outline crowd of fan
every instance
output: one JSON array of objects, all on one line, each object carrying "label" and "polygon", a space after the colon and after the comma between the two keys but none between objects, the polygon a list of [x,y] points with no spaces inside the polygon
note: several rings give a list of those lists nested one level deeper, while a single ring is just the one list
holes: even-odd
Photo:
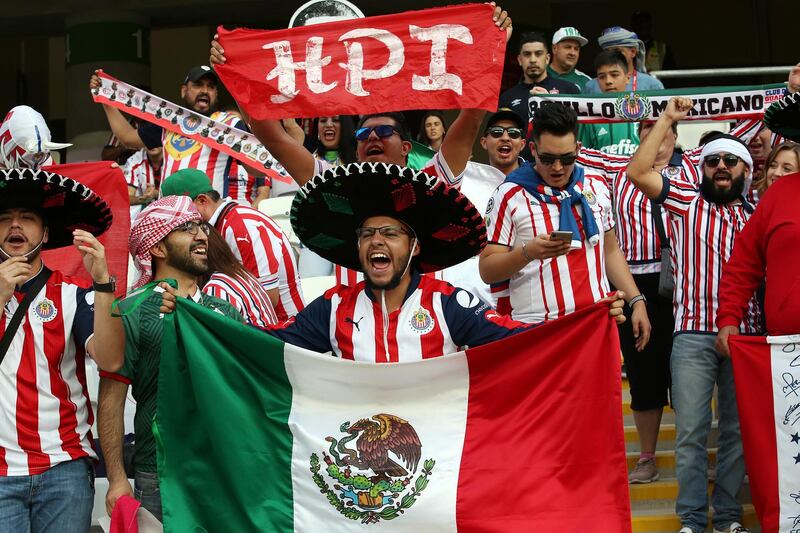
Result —
[{"label": "crowd of fan", "polygon": [[[326,276],[329,286],[357,286],[365,274],[330,263],[293,238],[287,225],[267,214],[277,198],[292,197],[311,177],[337,165],[377,161],[419,168],[458,188],[484,214],[489,243],[478,257],[429,275],[464,288],[520,323],[535,323],[556,319],[605,298],[614,288],[624,293],[626,322],[620,325],[622,352],[631,388],[632,405],[642,453],[628,480],[633,484],[658,480],[655,453],[663,409],[672,402],[677,414],[676,470],[679,486],[677,511],[686,533],[706,530],[708,508],[706,439],[711,426],[710,401],[715,385],[718,389],[720,441],[713,501],[715,529],[741,533],[742,508],[737,499],[745,474],[727,336],[738,332],[764,334],[763,299],[750,293],[744,312],[725,314],[726,322],[720,323],[720,269],[732,254],[735,234],[741,231],[760,199],[781,176],[800,171],[800,146],[771,132],[758,120],[739,121],[728,133],[711,133],[697,146],[681,146],[677,128],[693,104],[688,98],[673,98],[657,122],[579,125],[571,108],[547,105],[531,120],[527,98],[538,93],[573,94],[663,89],[661,82],[646,72],[674,65],[668,46],[649,37],[649,16],[639,13],[635,19],[644,38],[622,27],[607,28],[597,39],[602,50],[594,60],[594,79],[575,69],[587,39],[574,27],[559,28],[550,38],[540,33],[525,33],[515,41],[522,78],[500,95],[498,109],[486,121],[482,111],[463,109],[450,125],[440,111],[423,112],[415,142],[402,113],[390,112],[358,117],[332,116],[296,121],[245,121],[236,109],[218,109],[219,81],[212,67],[225,61],[224,51],[213,41],[210,66],[192,67],[180,87],[181,104],[225,124],[252,131],[274,157],[268,169],[250,168],[211,148],[154,125],[129,118],[111,106],[103,106],[112,132],[101,158],[118,162],[128,183],[133,230],[130,250],[135,264],[140,267],[153,244],[146,232],[136,233],[136,224],[159,198],[187,195],[199,217],[183,222],[187,233],[207,237],[208,270],[200,275],[203,293],[228,301],[248,323],[263,329],[285,327],[310,303],[303,293],[304,280]],[[160,514],[157,481],[136,470],[141,499],[155,514]],[[138,375],[127,362],[117,375],[104,374],[104,379],[124,384],[113,392],[114,405]],[[788,75],[788,92],[800,91],[800,66]],[[476,139],[488,157],[488,165],[471,161]],[[666,291],[664,269],[672,270],[673,292]],[[122,490],[112,482],[109,511]],[[371,233],[370,239],[389,237],[389,230]],[[130,280],[137,287],[150,280],[146,278]],[[93,75],[89,86],[98,87],[99,79]]]}]

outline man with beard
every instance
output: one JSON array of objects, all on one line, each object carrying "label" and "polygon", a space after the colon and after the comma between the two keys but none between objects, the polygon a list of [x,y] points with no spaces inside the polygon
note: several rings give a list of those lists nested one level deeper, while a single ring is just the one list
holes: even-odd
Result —
[{"label": "man with beard", "polygon": [[[109,515],[120,495],[133,495],[123,464],[122,453],[125,402],[128,386],[132,385],[137,406],[134,423],[136,439],[134,456],[136,498],[161,521],[161,505],[156,462],[156,445],[152,430],[153,421],[157,408],[158,376],[163,330],[160,292],[154,291],[139,302],[137,292],[120,304],[124,329],[125,361],[123,367],[115,373],[102,372],[98,403],[98,429],[109,481],[106,505]],[[153,279],[172,279],[177,280],[176,295],[188,298],[203,306],[240,321],[242,317],[229,303],[202,293],[198,283],[198,276],[208,271],[207,250],[209,229],[188,197],[167,196],[152,203],[144,209],[134,221],[129,238],[129,249],[141,274],[135,288],[142,287]]]},{"label": "man with beard", "polygon": [[547,67],[550,62],[550,56],[548,52],[547,39],[544,34],[537,32],[521,34],[517,60],[523,72],[523,76],[519,83],[503,92],[500,97],[498,107],[511,109],[519,115],[527,124],[530,120],[528,101],[531,94],[547,93],[552,94],[576,94],[581,93],[574,83],[549,76]]},{"label": "man with beard", "polygon": [[[254,195],[252,189],[264,187],[263,171],[242,164],[230,156],[195,140],[165,129],[152,123],[142,121],[135,129],[117,108],[103,104],[111,130],[126,147],[137,150],[144,148],[151,149],[163,147],[163,158],[161,180],[182,169],[193,168],[200,170],[208,176],[214,189],[223,197],[228,196],[249,206]],[[187,73],[180,88],[182,105],[219,123],[249,132],[246,125],[238,114],[218,110],[218,79],[215,72],[206,65],[192,67]],[[249,177],[256,176],[242,188],[239,176],[240,166],[244,166]],[[93,75],[90,81],[90,89],[100,87],[101,81],[97,75]],[[258,190],[254,196],[263,196]]]},{"label": "man with beard", "polygon": [[[694,533],[706,530],[708,512],[706,443],[712,420],[711,401],[715,385],[718,389],[719,427],[720,431],[716,481],[712,497],[714,531],[740,533],[748,530],[741,526],[742,507],[737,499],[745,473],[731,361],[715,350],[718,289],[722,266],[730,257],[735,239],[749,218],[753,208],[743,199],[750,185],[753,162],[745,144],[737,138],[720,134],[702,148],[700,164],[701,179],[699,183],[680,180],[676,175],[652,170],[659,147],[674,123],[684,119],[694,104],[690,98],[672,98],[650,133],[643,140],[627,169],[628,178],[647,196],[667,211],[671,230],[673,249],[675,332],[671,357],[672,399],[676,415],[676,475],[679,487],[676,509],[682,524],[681,533]],[[744,333],[757,333],[760,321],[756,303],[753,297],[741,328]]]},{"label": "man with beard", "polygon": [[[432,176],[399,165],[381,164],[373,166],[355,163],[334,168],[314,177],[296,196],[292,211],[292,226],[303,243],[316,253],[335,264],[362,271],[365,279],[354,286],[336,286],[315,300],[294,317],[265,331],[289,343],[322,353],[329,352],[346,359],[376,363],[415,361],[453,352],[463,346],[478,346],[533,327],[502,316],[470,292],[422,274],[443,269],[476,255],[486,242],[485,226],[479,213],[466,197]],[[611,302],[610,316],[621,315],[620,301]],[[175,291],[170,288],[164,296],[165,309],[170,309],[170,298]]]}]

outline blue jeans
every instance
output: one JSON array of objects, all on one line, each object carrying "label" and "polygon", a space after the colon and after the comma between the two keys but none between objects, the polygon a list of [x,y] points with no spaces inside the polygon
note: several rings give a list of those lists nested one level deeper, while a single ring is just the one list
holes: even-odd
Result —
[{"label": "blue jeans", "polygon": [[12,476],[0,477],[0,533],[83,533],[89,532],[94,498],[94,467],[90,459],[78,459],[61,463],[40,474],[29,476]]},{"label": "blue jeans", "polygon": [[674,337],[671,360],[673,406],[676,416],[676,475],[679,487],[676,510],[682,524],[696,531],[706,531],[708,510],[707,479],[708,460],[706,447],[712,420],[711,403],[715,382],[718,388],[719,432],[716,480],[712,496],[714,526],[722,531],[735,521],[741,521],[742,507],[737,498],[744,479],[745,470],[731,359],[719,356],[714,347],[715,335],[681,333]]},{"label": "blue jeans", "polygon": [[158,474],[153,472],[144,472],[136,471],[135,475],[134,492],[134,496],[142,505],[146,509],[155,516],[158,520],[163,522],[162,515],[162,508],[159,483]]}]

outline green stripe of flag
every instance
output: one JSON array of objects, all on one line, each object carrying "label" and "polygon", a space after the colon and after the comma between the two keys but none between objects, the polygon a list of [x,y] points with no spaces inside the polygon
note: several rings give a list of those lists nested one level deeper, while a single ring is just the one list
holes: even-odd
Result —
[{"label": "green stripe of flag", "polygon": [[[292,438],[288,423],[292,402],[292,389],[286,373],[282,342],[185,299],[179,299],[175,313],[165,316],[156,423],[159,438],[159,475],[164,514],[164,524],[166,532],[235,531],[293,531],[293,493],[291,472]],[[195,495],[201,491],[210,505],[201,505]],[[238,385],[232,391],[230,383]]]}]

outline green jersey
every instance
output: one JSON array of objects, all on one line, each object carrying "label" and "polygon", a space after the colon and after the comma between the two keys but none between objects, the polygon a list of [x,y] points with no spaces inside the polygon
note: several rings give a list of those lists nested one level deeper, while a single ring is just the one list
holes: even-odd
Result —
[{"label": "green jersey", "polygon": [[[156,414],[157,404],[158,377],[160,362],[164,315],[159,310],[162,299],[161,293],[154,292],[135,309],[122,317],[125,334],[125,358],[124,367],[116,373],[131,382],[133,396],[137,403],[134,421],[135,441],[134,461],[137,471],[150,472],[157,472],[155,440],[152,431],[153,420]],[[227,302],[199,292],[193,299],[201,305],[241,322],[245,321],[237,310]]]},{"label": "green jersey", "polygon": [[579,132],[579,139],[584,147],[600,150],[609,154],[625,156],[633,156],[640,143],[637,131],[637,123],[631,122],[625,122],[623,123],[581,124]]},{"label": "green jersey", "polygon": [[577,86],[578,90],[582,94],[585,84],[592,79],[581,71],[574,69],[567,73],[561,74],[557,72],[548,65],[547,70],[548,76],[566,81],[572,83]]}]

